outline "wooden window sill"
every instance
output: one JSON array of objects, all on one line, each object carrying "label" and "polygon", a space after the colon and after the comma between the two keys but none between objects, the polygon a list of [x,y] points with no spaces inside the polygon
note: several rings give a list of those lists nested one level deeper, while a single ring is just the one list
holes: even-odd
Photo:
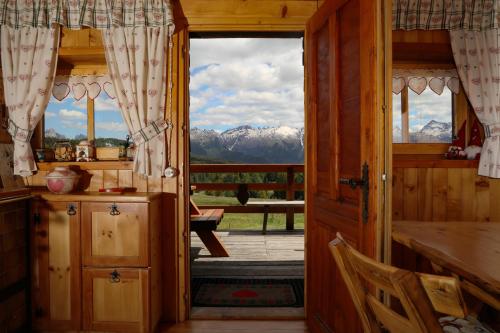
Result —
[{"label": "wooden window sill", "polygon": [[479,160],[452,160],[437,156],[431,157],[432,156],[421,157],[423,156],[400,155],[394,155],[393,162],[393,168],[478,168],[479,164]]},{"label": "wooden window sill", "polygon": [[133,166],[133,161],[105,161],[85,162],[81,162],[72,161],[68,162],[38,162],[37,164],[39,171],[49,171],[58,166],[75,166],[82,170],[132,170]]}]

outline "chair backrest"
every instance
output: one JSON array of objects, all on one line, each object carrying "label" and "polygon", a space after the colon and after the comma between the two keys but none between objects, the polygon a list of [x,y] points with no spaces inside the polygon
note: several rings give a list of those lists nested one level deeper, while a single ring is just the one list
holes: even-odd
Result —
[{"label": "chair backrest", "polygon": [[[433,305],[437,306],[435,310],[461,317],[465,316],[464,304],[459,289],[458,283],[455,278],[430,275],[418,275],[412,272],[381,263],[363,255],[344,241],[340,234],[337,234],[337,238],[329,243],[329,247],[350,293],[362,323],[365,333],[374,332],[382,332],[382,327],[394,333],[399,332],[421,333],[434,332],[443,332],[436,316]],[[399,314],[375,297],[369,290],[373,291],[374,287],[380,289],[399,300],[405,312],[405,316]]]}]

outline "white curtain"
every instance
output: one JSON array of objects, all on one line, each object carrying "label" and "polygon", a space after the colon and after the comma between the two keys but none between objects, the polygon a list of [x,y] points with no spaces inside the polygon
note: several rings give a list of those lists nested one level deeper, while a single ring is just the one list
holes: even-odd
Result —
[{"label": "white curtain", "polygon": [[36,125],[42,117],[51,95],[57,63],[59,36],[59,26],[47,28],[22,27],[17,29],[4,25],[1,28],[1,57],[5,100],[9,115],[9,126],[8,130],[14,140],[14,175],[28,176],[37,170],[30,144],[31,136]]},{"label": "white curtain", "polygon": [[500,178],[500,29],[495,29],[480,31],[450,31],[452,49],[458,72],[465,91],[475,111],[485,130],[485,141],[482,149],[478,175]]},{"label": "white curtain", "polygon": [[168,49],[169,27],[150,27],[116,27],[103,31],[106,58],[110,76],[121,111],[136,146],[136,153],[134,161],[134,172],[146,176],[161,177],[166,166],[166,153],[165,130],[168,126],[164,118],[164,114],[166,99],[166,69]]}]

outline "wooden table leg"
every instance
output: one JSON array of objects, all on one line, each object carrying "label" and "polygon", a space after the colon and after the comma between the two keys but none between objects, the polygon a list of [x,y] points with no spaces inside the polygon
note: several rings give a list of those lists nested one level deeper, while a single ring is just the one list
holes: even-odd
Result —
[{"label": "wooden table leg", "polygon": [[265,235],[267,231],[267,226],[268,218],[269,208],[270,207],[266,206],[264,208],[263,226],[262,234]]},{"label": "wooden table leg", "polygon": [[196,232],[198,236],[205,245],[210,253],[214,257],[229,257],[229,253],[227,251],[219,238],[214,231],[210,230],[198,230],[194,232]]},{"label": "wooden table leg", "polygon": [[294,230],[294,212],[292,207],[287,207],[286,210],[286,230]]}]

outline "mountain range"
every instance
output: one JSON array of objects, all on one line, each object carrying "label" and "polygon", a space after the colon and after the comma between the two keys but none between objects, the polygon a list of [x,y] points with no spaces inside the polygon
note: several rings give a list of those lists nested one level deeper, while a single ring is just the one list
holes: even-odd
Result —
[{"label": "mountain range", "polygon": [[247,125],[235,128],[227,130],[221,133],[213,130],[194,128],[191,129],[190,135],[191,157],[192,163],[206,163],[207,160],[212,162],[255,163],[304,163],[304,128],[292,128],[287,126],[258,128]]},{"label": "mountain range", "polygon": [[[452,140],[452,123],[441,122],[432,120],[416,132],[409,132],[410,138],[410,143],[450,143]],[[393,129],[393,142],[398,143],[402,142],[402,137],[401,128],[396,125]]]}]

